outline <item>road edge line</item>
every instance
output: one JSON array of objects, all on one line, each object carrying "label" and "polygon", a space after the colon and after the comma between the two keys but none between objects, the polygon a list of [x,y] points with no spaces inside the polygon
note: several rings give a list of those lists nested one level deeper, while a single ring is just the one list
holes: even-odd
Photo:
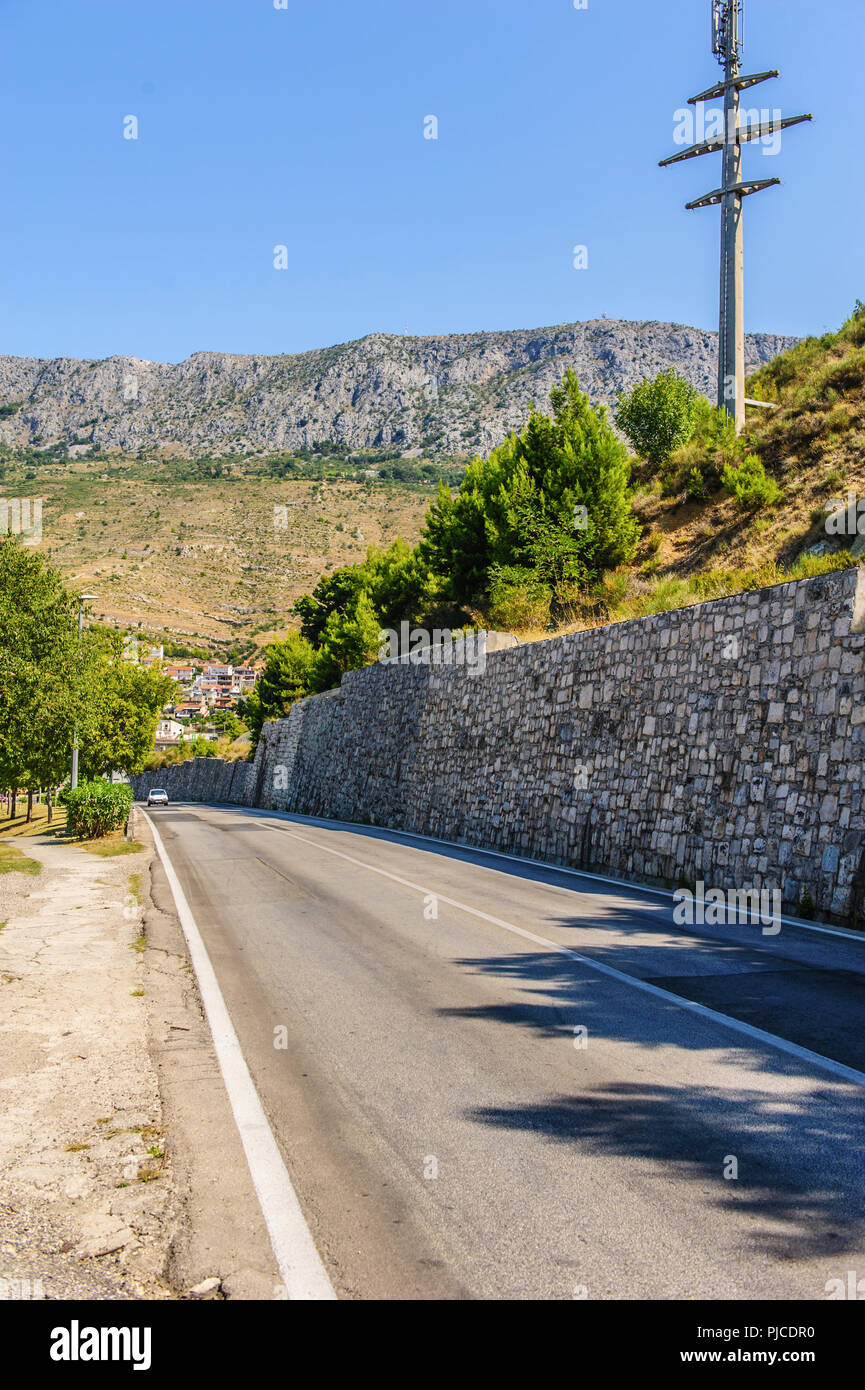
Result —
[{"label": "road edge line", "polygon": [[152,819],[143,811],[169,884],[194,969],[227,1096],[244,1150],[250,1174],[289,1301],[331,1301],[337,1297],[307,1224],[248,1067],[204,942],[175,870]]}]

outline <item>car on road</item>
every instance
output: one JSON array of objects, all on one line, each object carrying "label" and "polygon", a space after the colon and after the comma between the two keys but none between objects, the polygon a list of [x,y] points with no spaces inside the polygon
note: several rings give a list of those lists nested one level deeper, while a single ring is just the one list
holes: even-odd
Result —
[{"label": "car on road", "polygon": [[154,788],[148,793],[147,806],[161,805],[166,806],[170,803],[167,793],[164,789]]}]

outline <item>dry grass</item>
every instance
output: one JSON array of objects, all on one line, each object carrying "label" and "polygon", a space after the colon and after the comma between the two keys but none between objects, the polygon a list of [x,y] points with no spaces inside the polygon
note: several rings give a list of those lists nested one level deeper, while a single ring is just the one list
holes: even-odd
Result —
[{"label": "dry grass", "polygon": [[66,811],[64,806],[54,806],[52,824],[48,824],[46,806],[35,802],[33,806],[33,819],[28,823],[26,819],[26,796],[18,801],[19,812],[12,820],[6,815],[0,814],[0,840],[16,837],[28,837],[47,833],[57,835],[65,833],[66,823]]},{"label": "dry grass", "polygon": [[41,864],[36,860],[25,856],[22,850],[10,844],[0,844],[0,875],[16,872],[35,877],[41,874]]},{"label": "dry grass", "polygon": [[[295,599],[313,588],[323,572],[364,558],[368,544],[388,544],[398,535],[416,541],[432,492],[390,481],[370,487],[361,483],[212,478],[198,482],[173,482],[163,474],[151,481],[115,476],[103,482],[91,465],[68,466],[40,477],[44,539],[54,561],[76,586],[99,595],[94,612],[149,637],[166,634],[175,642],[216,651],[253,639],[258,648],[296,626],[290,615]],[[274,506],[286,505],[289,524],[285,530],[274,526]]]},{"label": "dry grass", "polygon": [[137,842],[108,836],[100,840],[83,843],[82,847],[89,853],[104,858],[110,858],[139,853],[144,851],[145,846]]}]

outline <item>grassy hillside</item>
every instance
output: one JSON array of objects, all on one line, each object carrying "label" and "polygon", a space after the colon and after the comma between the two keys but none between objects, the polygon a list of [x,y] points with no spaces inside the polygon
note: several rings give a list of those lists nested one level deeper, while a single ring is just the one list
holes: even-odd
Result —
[{"label": "grassy hillside", "polygon": [[[565,630],[646,614],[855,563],[848,550],[854,538],[828,537],[825,530],[826,503],[851,491],[865,498],[865,310],[860,307],[838,332],[807,339],[764,366],[747,381],[746,396],[777,405],[774,411],[749,406],[746,429],[737,444],[718,438],[707,417],[699,424],[693,438],[660,473],[635,460],[636,508],[644,529],[634,564],[608,575],[588,605]],[[721,486],[723,467],[755,452],[780,493],[777,502],[747,511]]]},{"label": "grassy hillside", "polygon": [[374,479],[366,482],[217,477],[183,482],[164,472],[148,479],[137,466],[126,476],[118,464],[109,478],[90,469],[68,470],[8,489],[5,494],[43,497],[43,549],[60,566],[71,588],[96,594],[95,612],[152,638],[213,653],[236,651],[246,657],[294,623],[290,613],[295,598],[311,589],[324,571],[362,559],[369,544],[387,544],[399,534],[416,540],[433,485]]}]

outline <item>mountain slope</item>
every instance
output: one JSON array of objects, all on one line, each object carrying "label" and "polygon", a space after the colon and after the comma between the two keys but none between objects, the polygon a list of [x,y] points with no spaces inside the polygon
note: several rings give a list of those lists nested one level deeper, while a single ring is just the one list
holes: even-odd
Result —
[{"label": "mountain slope", "polygon": [[[716,334],[680,325],[603,320],[539,329],[419,338],[374,334],[354,342],[295,355],[261,356],[198,352],[176,366],[117,356],[102,361],[0,357],[0,442],[17,450],[59,443],[90,445],[131,455],[222,455],[292,450],[327,439],[352,449],[394,446],[406,454],[483,454],[524,423],[530,402],[545,406],[550,388],[570,366],[594,401],[614,401],[617,391],[672,365],[710,397],[715,390]],[[798,340],[777,335],[753,334],[746,341],[747,369],[754,371]]]}]

